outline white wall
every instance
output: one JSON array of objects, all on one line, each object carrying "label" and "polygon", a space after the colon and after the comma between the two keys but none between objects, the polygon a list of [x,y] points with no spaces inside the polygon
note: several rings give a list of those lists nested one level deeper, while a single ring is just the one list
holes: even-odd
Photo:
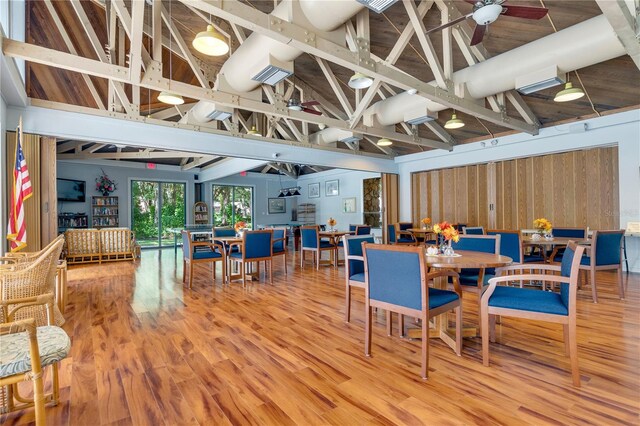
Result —
[{"label": "white wall", "polygon": [[[268,198],[274,198],[278,196],[281,188],[278,176],[270,175],[259,173],[249,173],[245,176],[241,176],[239,173],[220,179],[208,181],[204,183],[205,190],[204,198],[211,210],[212,202],[212,185],[226,185],[249,186],[254,188],[254,227],[261,225],[287,224],[291,222],[291,211],[296,205],[296,197],[285,198],[286,202],[286,213],[282,214],[268,214]],[[282,175],[282,187],[287,188],[297,186],[296,181]]]},{"label": "white wall", "polygon": [[91,221],[91,196],[101,195],[95,188],[95,179],[102,174],[101,168],[117,185],[117,190],[110,195],[119,196],[119,221],[121,227],[131,227],[130,196],[131,180],[157,180],[173,182],[186,182],[186,202],[187,224],[193,223],[194,185],[194,172],[175,171],[173,167],[158,165],[156,170],[147,170],[144,164],[133,164],[129,162],[126,166],[114,165],[115,161],[78,162],[64,161],[57,161],[57,176],[61,178],[81,180],[86,181],[86,203],[70,202],[58,202],[58,212],[87,213]]},{"label": "white wall", "polygon": [[[570,133],[570,127],[576,124],[558,126],[541,129],[539,136],[519,134],[497,139],[499,143],[494,147],[488,139],[483,148],[480,142],[455,147],[454,152],[432,151],[395,158],[399,166],[400,208],[401,220],[411,220],[411,174],[415,172],[524,157],[617,144],[619,156],[619,177],[620,211],[613,214],[619,214],[621,228],[625,228],[628,221],[640,221],[640,109],[583,121],[587,126],[588,131],[580,133]],[[630,270],[636,272],[640,272],[640,237],[628,237],[627,248]]]},{"label": "white wall", "polygon": [[[298,185],[301,186],[301,196],[297,199],[298,204],[307,203],[314,203],[316,206],[316,223],[321,224],[326,224],[328,219],[332,216],[337,222],[336,228],[342,230],[347,230],[350,224],[359,224],[363,223],[363,187],[362,183],[363,179],[380,177],[380,173],[365,172],[333,169],[329,171],[302,176],[298,180]],[[331,180],[339,180],[339,195],[327,197],[325,193],[325,182]],[[356,197],[356,213],[343,213],[342,203],[344,198],[350,198]],[[320,183],[320,198],[308,198],[308,185],[312,183]],[[374,230],[374,234],[381,235],[381,230]]]}]

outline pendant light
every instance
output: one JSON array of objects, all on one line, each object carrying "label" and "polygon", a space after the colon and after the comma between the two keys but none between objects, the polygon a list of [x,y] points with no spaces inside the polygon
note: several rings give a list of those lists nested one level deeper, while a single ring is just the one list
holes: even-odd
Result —
[{"label": "pendant light", "polygon": [[454,109],[451,119],[446,122],[444,126],[445,129],[456,129],[461,128],[465,126],[465,124],[463,120],[457,118],[457,115]]},{"label": "pendant light", "polygon": [[192,43],[193,47],[199,52],[209,56],[221,56],[227,54],[229,51],[229,46],[225,37],[216,31],[213,25],[208,24],[206,30],[197,34]]},{"label": "pendant light", "polygon": [[247,133],[250,135],[258,136],[262,136],[259,131],[258,132],[255,125],[253,125],[249,131]]},{"label": "pendant light", "polygon": [[566,102],[575,100],[580,98],[584,96],[585,94],[582,89],[578,87],[574,88],[571,82],[567,82],[564,89],[558,92],[554,98],[554,102]]},{"label": "pendant light", "polygon": [[[171,105],[180,105],[184,104],[184,100],[181,95],[175,93],[171,91],[172,65],[172,36],[170,32],[170,36],[169,57],[170,61],[169,86],[167,91],[161,91],[158,97],[158,100],[163,103]],[[169,3],[169,22],[172,22],[172,0]]]},{"label": "pendant light", "polygon": [[393,143],[390,139],[386,138],[382,138],[377,141],[377,145],[385,147],[386,146],[391,146]]},{"label": "pendant light", "polygon": [[372,85],[373,81],[371,78],[359,72],[355,72],[350,78],[348,83],[349,87],[356,89],[362,89],[370,87]]}]

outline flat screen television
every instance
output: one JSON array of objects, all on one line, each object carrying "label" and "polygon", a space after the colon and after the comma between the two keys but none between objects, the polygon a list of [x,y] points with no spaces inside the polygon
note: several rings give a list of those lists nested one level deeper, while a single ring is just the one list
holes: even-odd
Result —
[{"label": "flat screen television", "polygon": [[81,202],[85,202],[85,192],[86,182],[77,180],[58,178],[57,181],[57,197],[58,201]]}]

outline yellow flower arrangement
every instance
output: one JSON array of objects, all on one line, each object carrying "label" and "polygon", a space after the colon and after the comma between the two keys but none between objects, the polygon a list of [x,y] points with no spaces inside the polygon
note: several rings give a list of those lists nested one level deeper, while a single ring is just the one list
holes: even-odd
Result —
[{"label": "yellow flower arrangement", "polygon": [[246,226],[246,222],[242,221],[239,221],[235,223],[234,228],[237,233],[240,229],[244,229]]},{"label": "yellow flower arrangement", "polygon": [[327,224],[331,227],[335,226],[337,223],[337,222],[334,218],[330,217],[327,222]]},{"label": "yellow flower arrangement", "polygon": [[450,241],[459,242],[460,237],[459,236],[459,232],[448,222],[445,221],[440,223],[433,226],[433,231],[437,234],[441,234],[446,241]]},{"label": "yellow flower arrangement", "polygon": [[547,233],[551,233],[552,229],[552,225],[550,221],[545,218],[538,218],[533,221],[534,228],[540,232]]}]

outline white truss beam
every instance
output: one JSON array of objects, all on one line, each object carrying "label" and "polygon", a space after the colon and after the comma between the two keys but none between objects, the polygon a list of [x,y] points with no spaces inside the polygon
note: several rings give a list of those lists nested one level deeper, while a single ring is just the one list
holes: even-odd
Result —
[{"label": "white truss beam", "polygon": [[636,11],[635,15],[631,12],[623,0],[596,0],[596,2],[603,13],[618,36],[625,49],[636,65],[640,70],[640,17],[637,0],[635,3]]}]

